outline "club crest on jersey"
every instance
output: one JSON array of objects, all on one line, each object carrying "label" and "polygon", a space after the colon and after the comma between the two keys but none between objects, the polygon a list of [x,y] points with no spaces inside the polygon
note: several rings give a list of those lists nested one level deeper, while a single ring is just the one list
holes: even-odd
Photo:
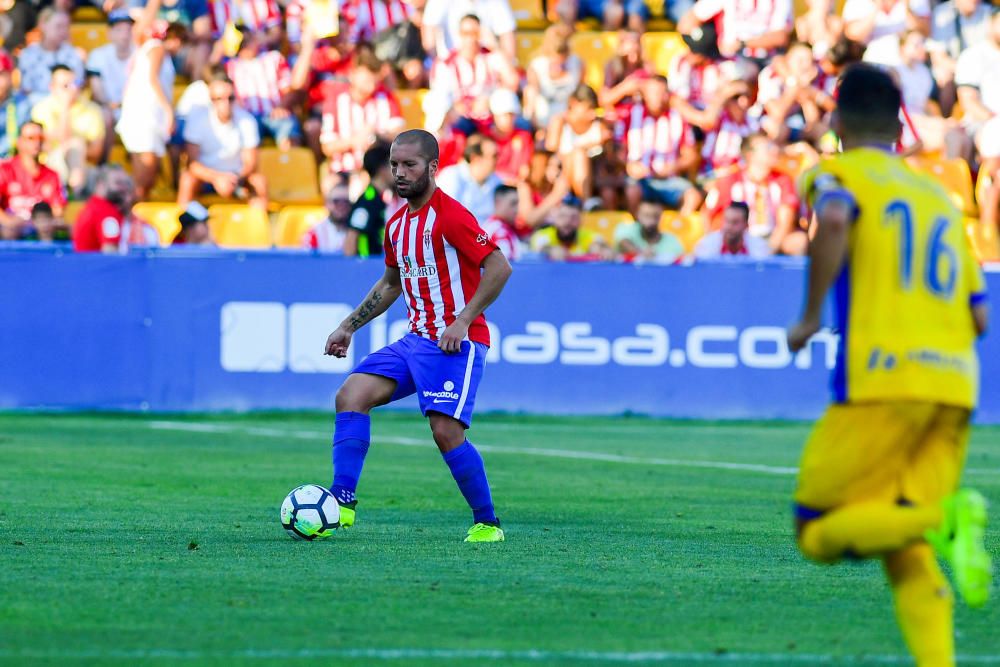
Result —
[{"label": "club crest on jersey", "polygon": [[432,241],[432,235],[430,230],[426,230],[423,234],[423,242],[426,249],[430,249]]},{"label": "club crest on jersey", "polygon": [[400,275],[402,279],[419,278],[425,278],[437,275],[437,269],[434,265],[424,266],[417,266],[413,259],[408,256],[403,256],[403,266],[400,271]]}]

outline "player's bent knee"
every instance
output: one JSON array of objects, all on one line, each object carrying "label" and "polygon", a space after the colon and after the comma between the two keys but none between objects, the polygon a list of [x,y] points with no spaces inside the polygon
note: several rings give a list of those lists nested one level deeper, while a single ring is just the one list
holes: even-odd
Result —
[{"label": "player's bent knee", "polygon": [[335,400],[336,412],[354,412],[367,413],[373,408],[388,403],[395,388],[395,382],[385,378],[360,374],[351,374],[338,391]]},{"label": "player's bent knee", "polygon": [[456,448],[465,442],[465,428],[463,424],[457,420],[441,413],[436,413],[430,412],[428,415],[434,440],[441,452],[446,452]]}]

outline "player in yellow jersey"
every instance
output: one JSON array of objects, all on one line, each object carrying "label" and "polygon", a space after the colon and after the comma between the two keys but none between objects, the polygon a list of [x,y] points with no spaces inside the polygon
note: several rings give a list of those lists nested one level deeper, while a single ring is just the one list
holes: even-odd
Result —
[{"label": "player in yellow jersey", "polygon": [[865,64],[848,69],[840,81],[834,123],[845,152],[822,162],[802,178],[801,191],[817,216],[817,233],[811,245],[807,300],[801,321],[788,331],[790,349],[799,351],[819,328],[823,301],[832,287],[841,342],[833,379],[834,401],[814,428],[803,453],[795,497],[798,546],[808,558],[829,564],[844,557],[881,558],[893,592],[898,623],[919,667],[953,666],[952,596],[935,557],[935,552],[950,564],[959,593],[970,606],[981,606],[988,599],[992,565],[982,543],[987,509],[981,494],[958,486],[968,436],[970,415],[977,401],[979,368],[974,343],[987,327],[984,280],[968,249],[960,214],[932,177],[913,172],[893,151],[899,132],[900,91],[885,72]]}]

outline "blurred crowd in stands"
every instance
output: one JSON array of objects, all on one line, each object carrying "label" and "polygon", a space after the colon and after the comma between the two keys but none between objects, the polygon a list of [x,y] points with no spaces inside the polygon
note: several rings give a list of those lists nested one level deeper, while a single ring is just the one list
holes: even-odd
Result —
[{"label": "blurred crowd in stands", "polygon": [[114,252],[156,244],[310,248],[322,252],[367,256],[381,254],[383,221],[399,206],[388,167],[388,143],[404,127],[423,127],[437,134],[442,149],[438,185],[468,207],[509,257],[673,263],[687,257],[802,255],[808,250],[809,220],[794,183],[802,171],[840,147],[830,125],[839,72],[859,59],[880,64],[894,74],[903,93],[902,135],[895,149],[940,178],[965,216],[970,239],[983,259],[1000,259],[997,231],[1000,202],[1000,12],[983,0],[768,0],[348,0],[105,0],[96,6],[68,0],[0,0],[0,235],[5,240],[72,241],[76,250]]}]

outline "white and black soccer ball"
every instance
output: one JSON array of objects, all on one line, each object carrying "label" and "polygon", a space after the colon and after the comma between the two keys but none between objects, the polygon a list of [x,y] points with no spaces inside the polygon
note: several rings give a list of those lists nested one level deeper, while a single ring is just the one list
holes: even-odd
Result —
[{"label": "white and black soccer ball", "polygon": [[316,540],[330,537],[339,525],[340,512],[339,505],[334,497],[326,488],[311,483],[294,488],[286,497],[281,506],[280,513],[281,523],[290,536],[297,540]]}]

